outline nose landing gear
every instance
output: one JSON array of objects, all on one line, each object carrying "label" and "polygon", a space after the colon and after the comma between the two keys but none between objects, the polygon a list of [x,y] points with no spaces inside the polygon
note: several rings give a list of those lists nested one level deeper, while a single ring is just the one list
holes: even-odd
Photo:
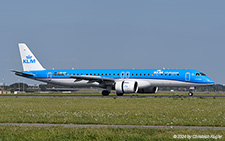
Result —
[{"label": "nose landing gear", "polygon": [[189,91],[188,95],[191,96],[193,96],[193,92]]},{"label": "nose landing gear", "polygon": [[195,90],[195,87],[190,87],[189,90],[188,96],[189,94],[189,96],[193,96],[193,92],[191,92]]}]

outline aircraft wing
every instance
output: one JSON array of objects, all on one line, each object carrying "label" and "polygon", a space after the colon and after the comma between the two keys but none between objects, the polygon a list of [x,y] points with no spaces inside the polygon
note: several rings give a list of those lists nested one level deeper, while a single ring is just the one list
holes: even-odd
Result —
[{"label": "aircraft wing", "polygon": [[104,82],[105,81],[110,82],[114,82],[114,79],[110,78],[107,78],[99,76],[90,76],[82,75],[80,76],[71,76],[69,77],[78,80],[76,81],[82,80],[86,80],[100,82]]},{"label": "aircraft wing", "polygon": [[14,70],[10,70],[11,72],[15,72],[15,74],[20,76],[24,75],[31,76],[36,76],[34,74],[26,73],[19,71]]}]

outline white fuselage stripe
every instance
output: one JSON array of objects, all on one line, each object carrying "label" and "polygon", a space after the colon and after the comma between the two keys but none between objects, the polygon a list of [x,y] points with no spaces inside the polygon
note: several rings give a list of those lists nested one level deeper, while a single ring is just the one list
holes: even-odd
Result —
[{"label": "white fuselage stripe", "polygon": [[[116,79],[115,82],[123,80],[130,80],[137,81],[139,83],[139,87],[142,88],[151,87],[151,86],[156,87],[165,86],[163,87],[178,86],[200,86],[209,85],[211,84],[203,83],[195,83],[187,82],[172,80],[153,79]],[[36,79],[43,82],[58,84],[61,85],[75,86],[80,87],[91,86],[95,86],[97,87],[102,86],[97,82],[91,82],[87,80],[84,80],[76,81],[76,79],[67,78],[63,79],[58,79],[54,78],[56,79]]]}]

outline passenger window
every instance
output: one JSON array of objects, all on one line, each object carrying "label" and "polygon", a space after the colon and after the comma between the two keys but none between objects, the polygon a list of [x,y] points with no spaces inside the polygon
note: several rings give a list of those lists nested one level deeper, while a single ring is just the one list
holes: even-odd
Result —
[{"label": "passenger window", "polygon": [[115,76],[115,73],[112,75]]},{"label": "passenger window", "polygon": [[176,75],[179,76],[179,74]]},{"label": "passenger window", "polygon": [[167,74],[164,75],[167,76]]},{"label": "passenger window", "polygon": [[154,76],[154,74],[151,75]]},{"label": "passenger window", "polygon": [[171,74],[168,75],[171,76]]},{"label": "passenger window", "polygon": [[104,75],[107,76],[107,74]]},{"label": "passenger window", "polygon": [[172,75],[175,76],[175,74]]},{"label": "passenger window", "polygon": [[140,75],[141,77],[141,74]]},{"label": "passenger window", "polygon": [[94,76],[96,75],[95,73]]},{"label": "passenger window", "polygon": [[133,73],[132,76],[134,75]]},{"label": "passenger window", "polygon": [[145,74],[144,75],[145,77]]},{"label": "passenger window", "polygon": [[159,75],[158,73],[157,76]]},{"label": "passenger window", "polygon": [[161,76],[163,75],[162,73]]}]

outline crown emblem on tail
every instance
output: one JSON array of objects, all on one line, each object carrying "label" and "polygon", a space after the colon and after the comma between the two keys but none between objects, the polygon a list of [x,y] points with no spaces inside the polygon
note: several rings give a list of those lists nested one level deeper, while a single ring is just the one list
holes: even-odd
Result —
[{"label": "crown emblem on tail", "polygon": [[31,59],[33,57],[29,55],[25,57],[28,59]]}]

